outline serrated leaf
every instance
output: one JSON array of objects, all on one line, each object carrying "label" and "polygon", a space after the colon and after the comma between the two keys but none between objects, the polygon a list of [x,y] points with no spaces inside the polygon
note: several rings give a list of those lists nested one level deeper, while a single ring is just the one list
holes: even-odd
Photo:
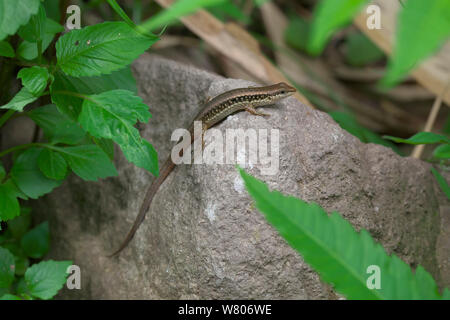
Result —
[{"label": "serrated leaf", "polygon": [[10,184],[6,183],[0,185],[0,221],[6,221],[12,219],[20,214],[20,206],[16,194],[15,190],[12,188]]},{"label": "serrated leaf", "polygon": [[46,15],[45,9],[42,4],[39,7],[37,14],[32,16],[27,24],[18,29],[18,33],[21,38],[27,41],[32,42],[36,42],[43,39],[44,33],[45,33]]},{"label": "serrated leaf", "polygon": [[431,168],[431,170],[437,181],[441,189],[450,201],[450,187],[445,179],[435,168]]},{"label": "serrated leaf", "polygon": [[437,158],[438,159],[450,159],[450,145],[448,144],[443,144],[439,146],[433,151],[433,157]]},{"label": "serrated leaf", "polygon": [[309,37],[308,50],[311,54],[318,55],[323,49],[330,36],[339,28],[350,22],[352,18],[363,6],[368,0],[321,0],[316,6],[311,27],[311,33]]},{"label": "serrated leaf", "polygon": [[136,31],[124,22],[106,22],[97,25],[89,26],[79,30],[73,30],[60,37],[56,44],[57,64],[66,74],[77,77],[86,76],[94,76],[102,74],[109,74],[113,71],[124,68],[149,48],[158,39],[153,39],[142,35]]},{"label": "serrated leaf", "polygon": [[398,16],[398,25],[396,31],[395,42],[393,54],[388,64],[388,69],[386,74],[381,81],[386,86],[392,86],[399,82],[408,72],[418,65],[419,62],[437,50],[445,41],[450,35],[450,8],[448,0],[430,0],[426,1],[420,0],[408,0],[404,7],[400,12]]},{"label": "serrated leaf", "polygon": [[[48,47],[52,41],[56,33],[64,31],[64,28],[59,24],[51,19],[47,19],[45,25],[45,30],[44,35],[42,41],[42,51],[44,52]],[[38,57],[37,46],[36,42],[30,42],[25,40],[19,44],[16,54],[26,60],[33,60]]]},{"label": "serrated leaf", "polygon": [[383,138],[391,140],[398,143],[403,143],[415,145],[424,144],[428,144],[443,143],[450,144],[450,139],[443,135],[437,134],[430,132],[420,132],[407,139],[400,138],[391,136],[383,136]]},{"label": "serrated leaf", "polygon": [[22,300],[21,298],[15,295],[9,294],[5,294],[0,297],[0,300]]},{"label": "serrated leaf", "polygon": [[23,85],[32,95],[39,96],[43,92],[47,85],[48,80],[50,76],[47,68],[36,66],[29,68],[23,68],[18,72],[17,78],[22,80]]},{"label": "serrated leaf", "polygon": [[39,96],[34,95],[34,94],[27,89],[28,88],[23,87],[8,103],[2,106],[0,106],[0,109],[10,109],[21,112],[25,106],[31,103],[39,98]]},{"label": "serrated leaf", "polygon": [[94,181],[100,178],[104,178],[112,176],[117,176],[117,172],[112,162],[111,161],[101,148],[96,145],[80,145],[82,146],[66,147],[63,148],[59,147],[53,147],[53,149],[61,154],[75,174],[85,180],[90,180]]},{"label": "serrated leaf", "polygon": [[28,268],[25,274],[25,280],[28,290],[32,295],[41,299],[50,299],[62,288],[65,283],[68,274],[66,273],[67,269],[72,263],[71,261],[57,261],[49,260],[47,261],[43,261]]},{"label": "serrated leaf", "polygon": [[33,121],[40,127],[42,128],[47,139],[54,144],[59,143],[69,144],[71,145],[80,143],[86,136],[86,132],[81,128],[79,124],[63,114],[59,112],[55,105],[48,105],[31,110],[28,114]]},{"label": "serrated leaf", "polygon": [[45,176],[51,179],[59,180],[63,179],[66,175],[67,171],[67,163],[65,159],[58,153],[54,151],[47,149],[43,149],[38,158],[38,164],[41,171]]},{"label": "serrated leaf", "polygon": [[11,220],[8,221],[8,229],[11,233],[12,235],[15,239],[19,239],[27,232],[31,225],[31,209],[26,207],[22,207],[20,213],[20,215]]},{"label": "serrated leaf", "polygon": [[10,251],[4,248],[0,247],[0,288],[6,288],[10,286],[14,280],[15,265],[14,261],[14,257],[10,252]]},{"label": "serrated leaf", "polygon": [[4,0],[0,0],[0,40],[3,40],[6,36],[14,34],[18,29],[22,25],[26,24],[29,20],[31,16],[37,14],[39,8],[40,0],[24,0],[18,1]]},{"label": "serrated leaf", "polygon": [[59,181],[47,178],[40,170],[38,164],[38,158],[42,149],[34,148],[30,148],[19,155],[15,161],[11,172],[11,176],[14,182],[26,196],[35,199],[51,191],[62,183],[62,180]]},{"label": "serrated leaf", "polygon": [[[280,233],[287,242],[303,256],[304,260],[314,268],[320,275],[321,279],[333,285],[338,292],[344,295],[349,299],[440,299],[436,284],[429,274],[422,268],[418,268],[414,275],[409,266],[394,255],[388,256],[383,248],[379,244],[375,243],[367,231],[362,230],[358,234],[350,224],[340,214],[335,212],[329,215],[319,206],[314,203],[307,203],[299,199],[289,196],[285,196],[276,191],[270,191],[264,183],[249,175],[242,168],[240,172],[248,191],[256,203],[257,208],[264,214],[266,218]],[[368,289],[367,282],[369,275],[366,268],[373,265],[378,266],[380,269],[381,289]]]},{"label": "serrated leaf", "polygon": [[0,56],[8,57],[11,58],[15,56],[14,50],[12,46],[6,41],[0,41]]},{"label": "serrated leaf", "polygon": [[60,112],[70,117],[71,119],[76,120],[80,112],[83,101],[81,94],[87,95],[92,94],[98,94],[107,91],[118,89],[123,89],[131,91],[137,94],[137,90],[136,83],[129,66],[125,68],[114,72],[108,75],[104,75],[96,77],[84,77],[74,78],[57,71],[55,75],[55,79],[51,87],[51,96],[52,100],[57,106]]},{"label": "serrated leaf", "polygon": [[48,252],[50,244],[50,238],[49,227],[48,222],[44,222],[29,231],[22,237],[21,242],[21,246],[27,256],[33,258],[37,259],[41,258]]},{"label": "serrated leaf", "polygon": [[362,33],[353,33],[348,36],[347,41],[347,45],[345,55],[346,62],[351,65],[357,67],[364,66],[377,61],[384,57],[384,53],[368,38]]},{"label": "serrated leaf", "polygon": [[114,90],[95,95],[90,96],[85,99],[78,121],[93,137],[111,139],[119,145],[128,160],[138,166],[146,169],[155,175],[158,175],[158,166],[156,150],[145,140],[141,138],[138,130],[134,126],[137,121],[147,122],[151,116],[146,105],[143,103],[141,98],[126,90]]}]

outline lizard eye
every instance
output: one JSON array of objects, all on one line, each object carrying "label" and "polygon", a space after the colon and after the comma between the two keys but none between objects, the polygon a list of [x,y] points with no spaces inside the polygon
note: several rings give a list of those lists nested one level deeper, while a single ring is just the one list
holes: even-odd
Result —
[{"label": "lizard eye", "polygon": [[286,93],[283,89],[281,92],[281,94],[285,94]]}]

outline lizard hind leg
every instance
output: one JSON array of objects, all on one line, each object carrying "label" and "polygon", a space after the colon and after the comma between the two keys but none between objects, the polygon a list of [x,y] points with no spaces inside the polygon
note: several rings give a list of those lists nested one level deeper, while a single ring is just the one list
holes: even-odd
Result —
[{"label": "lizard hind leg", "polygon": [[246,107],[245,110],[250,113],[257,116],[265,116],[269,117],[271,115],[257,111],[253,106],[250,105]]}]

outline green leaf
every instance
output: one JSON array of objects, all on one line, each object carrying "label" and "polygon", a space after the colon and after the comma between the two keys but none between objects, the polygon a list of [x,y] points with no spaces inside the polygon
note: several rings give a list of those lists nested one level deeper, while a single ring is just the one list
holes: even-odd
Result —
[{"label": "green leaf", "polygon": [[226,1],[227,0],[179,0],[171,5],[168,9],[165,10],[144,22],[141,26],[143,30],[149,32],[161,27],[171,22],[176,19],[194,12],[199,9],[206,8],[206,7],[218,5]]},{"label": "green leaf", "polygon": [[142,35],[123,22],[106,22],[97,25],[89,26],[79,30],[73,30],[60,37],[56,44],[57,64],[66,74],[77,77],[86,76],[93,76],[103,74],[109,74],[113,71],[123,68],[128,65],[151,46],[157,39],[153,39]]},{"label": "green leaf", "polygon": [[38,96],[43,92],[47,85],[48,80],[50,76],[47,69],[42,67],[34,66],[30,68],[23,68],[18,72],[17,78],[22,79],[22,83],[25,88],[33,95]]},{"label": "green leaf", "polygon": [[131,71],[131,67],[126,67],[126,68],[116,71],[108,75],[104,75],[96,77],[84,77],[76,78],[65,75],[61,72],[57,72],[55,75],[55,79],[51,87],[51,96],[52,100],[57,106],[60,112],[70,117],[71,119],[76,120],[81,110],[83,99],[79,94],[87,95],[92,94],[97,94],[116,89],[123,89],[131,91],[137,94],[137,90],[136,83]]},{"label": "green leaf", "polygon": [[345,56],[347,64],[358,67],[367,65],[375,62],[380,60],[384,57],[384,53],[368,38],[362,33],[353,33],[348,36],[347,41],[347,48]]},{"label": "green leaf", "polygon": [[44,222],[29,231],[22,237],[21,242],[21,246],[27,256],[32,258],[39,259],[41,258],[48,252],[50,244],[50,240],[49,227],[48,222]]},{"label": "green leaf", "polygon": [[433,157],[440,159],[450,159],[450,145],[448,144],[442,144],[444,145],[440,145],[434,150],[433,154]]},{"label": "green leaf", "polygon": [[11,233],[12,235],[15,239],[19,239],[27,232],[31,225],[31,209],[28,207],[22,207],[20,213],[20,215],[11,220],[8,221],[8,229]]},{"label": "green leaf", "polygon": [[77,122],[70,119],[66,116],[59,112],[55,105],[48,105],[31,110],[28,114],[33,121],[40,127],[42,128],[47,139],[54,144],[59,143],[70,144],[70,145],[79,143],[86,137],[86,133]]},{"label": "green leaf", "polygon": [[309,37],[308,50],[311,54],[317,55],[322,51],[329,38],[336,30],[350,22],[353,17],[363,6],[368,0],[321,0],[315,9],[311,29],[311,33]]},{"label": "green leaf", "polygon": [[3,40],[6,36],[14,34],[20,26],[26,24],[29,20],[31,16],[36,14],[39,8],[40,0],[24,0],[18,1],[4,0],[0,0],[0,40]]},{"label": "green leaf", "polygon": [[66,175],[67,171],[67,163],[65,159],[58,153],[54,151],[47,149],[43,149],[38,158],[38,164],[40,169],[44,175],[48,178],[58,180],[64,179]]},{"label": "green leaf", "polygon": [[36,148],[30,148],[19,155],[16,160],[11,171],[11,176],[14,182],[26,196],[35,199],[51,191],[62,183],[62,180],[59,181],[47,178],[40,170],[38,164],[38,158],[43,149]]},{"label": "green leaf", "polygon": [[14,256],[10,253],[10,251],[4,248],[0,247],[0,288],[7,288],[11,285],[14,280],[15,264],[14,260]]},{"label": "green leaf", "polygon": [[431,170],[437,181],[441,189],[450,201],[450,187],[445,179],[435,168],[431,168]]},{"label": "green leaf", "polygon": [[57,261],[50,260],[46,261],[43,261],[28,268],[25,274],[25,279],[29,292],[34,296],[41,299],[50,299],[62,288],[66,281],[67,275],[67,268],[73,263],[70,261]]},{"label": "green leaf", "polygon": [[44,33],[45,33],[46,15],[45,9],[42,4],[39,7],[38,14],[32,16],[28,23],[20,28],[18,32],[19,36],[23,39],[30,42],[36,42],[43,39]]},{"label": "green leaf", "polygon": [[4,295],[0,297],[0,300],[22,300],[21,298],[15,295],[9,294],[4,294]]},{"label": "green leaf", "polygon": [[298,50],[303,51],[307,51],[308,41],[308,36],[310,33],[311,26],[309,22],[299,17],[295,16],[296,17],[291,18],[289,22],[288,26],[285,31],[285,39],[287,44]]},{"label": "green leaf", "polygon": [[100,178],[104,178],[112,176],[117,176],[117,172],[112,162],[111,161],[101,148],[96,145],[80,145],[82,146],[66,147],[62,148],[58,147],[53,147],[54,150],[59,152],[64,158],[75,174],[85,180],[90,180],[94,181]]},{"label": "green leaf", "polygon": [[340,126],[342,128],[358,138],[361,142],[366,143],[373,143],[385,146],[392,149],[396,153],[401,155],[400,151],[396,145],[382,138],[377,134],[360,125],[355,118],[351,113],[345,112],[333,111],[335,112],[329,112],[329,114]]},{"label": "green leaf", "polygon": [[[320,275],[322,280],[333,285],[335,289],[349,299],[440,299],[436,284],[430,275],[420,267],[413,273],[408,265],[394,255],[388,256],[382,246],[374,242],[368,232],[364,229],[357,233],[350,224],[340,214],[335,212],[328,216],[321,207],[314,203],[309,204],[299,199],[289,196],[285,196],[276,191],[270,192],[267,186],[262,182],[254,178],[241,169],[240,172],[248,191],[256,203],[257,208],[263,213],[268,221],[276,228],[289,244],[303,256],[304,260],[314,268]],[[367,272],[367,268],[373,265],[380,267],[381,289],[369,289],[367,285],[370,276]]]},{"label": "green leaf", "polygon": [[39,98],[39,96],[34,95],[34,94],[27,89],[28,88],[23,87],[11,100],[11,101],[6,104],[2,106],[0,106],[0,109],[10,109],[21,112],[25,106],[31,103]]},{"label": "green leaf", "polygon": [[210,8],[209,11],[217,18],[222,21],[226,21],[228,17],[230,17],[239,22],[246,24],[250,23],[251,20],[250,17],[245,14],[237,5],[232,2],[222,2],[224,3],[219,3],[219,4]]},{"label": "green leaf", "polygon": [[6,172],[1,162],[0,163],[0,183],[3,180],[6,175]]},{"label": "green leaf", "polygon": [[[47,19],[45,25],[45,30],[44,35],[42,41],[42,51],[45,51],[52,41],[56,33],[64,31],[64,27],[59,24],[51,19]],[[24,40],[26,41],[21,42],[17,50],[17,55],[21,57],[26,60],[33,60],[38,57],[37,46],[36,42],[31,42]]]},{"label": "green leaf", "polygon": [[8,57],[11,58],[15,56],[14,50],[12,46],[6,41],[0,41],[0,56]]},{"label": "green leaf", "polygon": [[125,157],[139,167],[146,169],[156,176],[158,172],[157,154],[153,147],[145,140],[141,138],[138,130],[133,127],[137,121],[147,122],[151,116],[146,105],[143,103],[141,98],[126,90],[113,90],[96,95],[92,95],[86,98],[83,104],[82,111],[79,117],[79,122],[93,137],[110,139],[114,140],[120,147],[124,153]]},{"label": "green leaf", "polygon": [[97,138],[93,137],[94,142],[106,153],[111,160],[115,159],[114,158],[114,143],[111,139]]},{"label": "green leaf", "polygon": [[12,219],[20,214],[20,206],[15,191],[12,187],[10,183],[0,184],[0,221],[6,221]]},{"label": "green leaf", "polygon": [[400,138],[391,136],[383,136],[383,138],[391,140],[398,143],[403,143],[415,145],[424,144],[428,144],[443,143],[450,144],[450,139],[443,135],[437,134],[430,132],[420,132],[407,139]]},{"label": "green leaf", "polygon": [[15,256],[15,275],[18,276],[23,276],[25,273],[30,264],[30,263],[29,259],[25,256]]},{"label": "green leaf", "polygon": [[419,62],[434,52],[443,44],[450,34],[450,6],[448,0],[430,0],[426,1],[420,0],[408,0],[404,7],[400,12],[398,16],[398,25],[396,31],[394,50],[385,77],[381,80],[383,85],[388,86],[392,86],[399,82],[408,72],[418,65]]}]

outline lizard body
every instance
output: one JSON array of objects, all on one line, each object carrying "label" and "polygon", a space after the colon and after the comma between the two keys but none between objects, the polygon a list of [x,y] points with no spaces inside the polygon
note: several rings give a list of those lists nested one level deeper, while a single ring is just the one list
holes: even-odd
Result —
[{"label": "lizard body", "polygon": [[[202,136],[205,131],[224,119],[228,116],[236,112],[245,110],[252,114],[262,116],[267,115],[257,111],[255,108],[272,104],[293,94],[296,90],[292,87],[284,83],[280,83],[270,86],[244,88],[231,90],[217,96],[206,103],[205,106],[195,118],[189,129],[192,144],[194,140],[194,121],[202,121]],[[158,176],[149,187],[147,191],[137,217],[130,231],[120,247],[110,256],[114,256],[123,250],[131,240],[144,219],[154,197],[159,188],[176,165],[170,156],[163,165]],[[182,150],[179,155],[182,156]]]}]

